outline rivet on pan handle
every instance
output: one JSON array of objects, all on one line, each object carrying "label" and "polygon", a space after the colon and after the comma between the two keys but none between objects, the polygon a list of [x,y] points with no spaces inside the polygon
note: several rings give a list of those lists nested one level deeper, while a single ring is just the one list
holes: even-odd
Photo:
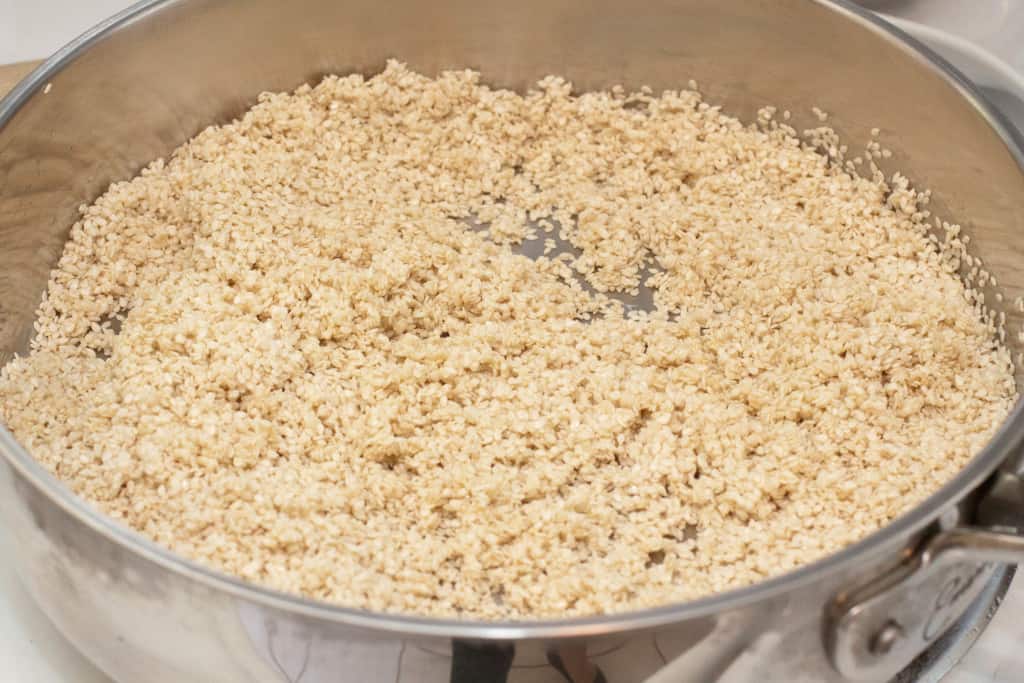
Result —
[{"label": "rivet on pan handle", "polygon": [[1024,485],[1016,475],[1000,471],[991,481],[976,508],[975,521],[979,526],[961,526],[938,532],[925,539],[907,560],[889,572],[836,596],[829,608],[826,644],[833,667],[851,681],[887,681],[908,665],[958,619],[983,588],[997,564],[1024,564],[1024,537],[1017,532],[1024,528]]}]

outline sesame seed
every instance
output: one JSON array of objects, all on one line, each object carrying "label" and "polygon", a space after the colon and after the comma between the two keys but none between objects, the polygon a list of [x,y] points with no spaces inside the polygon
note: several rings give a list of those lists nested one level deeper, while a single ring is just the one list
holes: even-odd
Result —
[{"label": "sesame seed", "polygon": [[[33,349],[0,370],[0,417],[43,465],[99,509],[176,552],[257,584],[343,605],[394,612],[496,619],[611,613],[691,599],[764,580],[839,550],[891,521],[949,480],[988,440],[1016,398],[1002,318],[976,307],[981,294],[956,277],[950,263],[973,263],[955,224],[930,241],[926,197],[899,174],[861,178],[841,159],[847,151],[833,130],[743,124],[691,90],[572,93],[571,83],[552,75],[524,94],[490,88],[468,69],[426,78],[392,61],[380,75],[332,77],[289,93],[264,93],[252,109],[232,123],[211,128],[82,209],[38,312]],[[556,251],[555,236],[575,249],[531,260],[515,250],[544,231],[544,254]],[[652,289],[654,310],[631,314],[615,296]]]}]

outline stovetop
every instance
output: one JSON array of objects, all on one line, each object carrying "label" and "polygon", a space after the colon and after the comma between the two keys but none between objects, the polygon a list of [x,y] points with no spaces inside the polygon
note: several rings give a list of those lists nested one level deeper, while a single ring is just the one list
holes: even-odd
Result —
[{"label": "stovetop", "polygon": [[[896,23],[960,68],[1006,116],[1024,132],[1024,0],[864,0],[862,4],[884,12]],[[0,668],[4,680],[44,683],[110,683],[109,679],[84,660],[36,607],[18,581],[8,563],[10,549],[0,546]],[[41,57],[33,51],[54,49],[94,22],[129,4],[126,0],[80,3],[71,0],[50,0],[46,2],[0,3],[0,42],[8,46],[0,62]],[[964,657],[942,681],[946,683],[1010,683],[1020,680],[1024,665],[1024,648],[1020,645],[1024,631],[1019,615],[1024,613],[1024,571],[1014,579],[992,621]],[[5,40],[5,23],[14,33]]]}]

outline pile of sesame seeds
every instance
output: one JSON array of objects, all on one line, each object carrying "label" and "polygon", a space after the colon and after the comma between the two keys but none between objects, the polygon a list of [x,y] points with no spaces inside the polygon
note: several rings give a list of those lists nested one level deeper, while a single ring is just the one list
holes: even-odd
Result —
[{"label": "pile of sesame seeds", "polygon": [[[0,417],[35,457],[97,508],[185,556],[263,585],[345,605],[398,612],[496,619],[607,613],[680,601],[756,582],[827,555],[879,528],[948,481],[988,439],[1016,399],[1010,359],[975,292],[956,276],[966,256],[955,225],[939,240],[929,232],[927,198],[899,176],[860,178],[827,127],[799,135],[768,108],[749,126],[704,103],[697,91],[572,94],[570,84],[551,76],[526,95],[486,87],[468,70],[426,79],[393,62],[376,77],[332,77],[289,94],[266,94],[239,121],[211,128],[82,209],[40,309],[32,350],[0,373]],[[652,288],[653,311],[627,311],[616,296]],[[545,255],[529,260],[511,247],[542,239]],[[572,245],[573,253],[554,253],[555,237]]]}]

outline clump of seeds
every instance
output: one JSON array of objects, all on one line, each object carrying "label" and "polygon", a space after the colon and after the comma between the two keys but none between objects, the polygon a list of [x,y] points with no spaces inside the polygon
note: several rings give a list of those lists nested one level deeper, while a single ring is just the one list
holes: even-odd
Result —
[{"label": "clump of seeds", "polygon": [[[582,94],[553,76],[525,95],[484,87],[470,70],[425,78],[394,62],[377,77],[332,77],[289,94],[267,94],[237,122],[211,128],[83,209],[41,305],[32,353],[11,362],[0,375],[0,417],[37,459],[101,510],[181,554],[266,586],[351,606],[432,615],[521,618],[614,612],[684,600],[756,582],[829,554],[877,529],[948,481],[988,439],[1016,398],[1010,361],[976,295],[955,275],[966,256],[953,225],[942,242],[930,238],[925,200],[903,178],[859,178],[826,128],[802,138],[767,108],[753,126],[728,117],[692,91]],[[655,310],[630,313],[615,296],[653,287]],[[536,239],[546,253],[533,261],[510,245]],[[572,244],[574,254],[556,253],[555,236]]]}]

